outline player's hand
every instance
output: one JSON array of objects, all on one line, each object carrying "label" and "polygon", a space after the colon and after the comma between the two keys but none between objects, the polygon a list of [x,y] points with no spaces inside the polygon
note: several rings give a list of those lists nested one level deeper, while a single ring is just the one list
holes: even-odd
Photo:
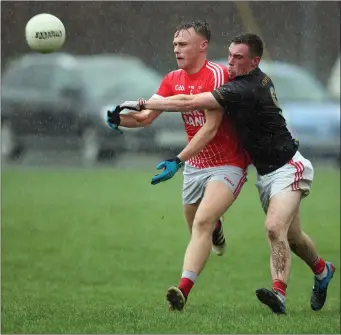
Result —
[{"label": "player's hand", "polygon": [[164,169],[161,173],[156,175],[152,177],[151,184],[154,185],[172,178],[181,167],[183,166],[184,162],[182,162],[177,156],[176,158],[170,159],[167,160],[159,163],[156,168],[158,170]]},{"label": "player's hand", "polygon": [[122,133],[120,129],[118,128],[120,124],[120,113],[123,109],[118,105],[119,106],[115,106],[111,111],[108,110],[107,112],[107,116],[106,120],[109,127],[113,129]]},{"label": "player's hand", "polygon": [[145,107],[146,100],[142,98],[140,98],[136,101],[126,101],[119,105],[123,109],[127,109],[131,110],[140,111],[146,108]]}]

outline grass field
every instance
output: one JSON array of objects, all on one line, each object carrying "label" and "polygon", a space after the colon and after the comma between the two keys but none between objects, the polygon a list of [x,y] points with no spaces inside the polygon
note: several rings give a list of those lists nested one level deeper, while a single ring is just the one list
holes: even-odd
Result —
[{"label": "grass field", "polygon": [[255,298],[255,288],[270,286],[268,251],[263,226],[264,216],[260,207],[252,173],[238,200],[225,218],[225,230],[228,235],[228,252],[222,257],[211,256],[206,269],[199,278],[183,313],[170,313],[163,298],[168,285],[178,284],[184,252],[189,236],[182,214],[181,195],[181,173],[166,183],[150,186],[150,179],[154,171],[137,173],[111,170],[77,171],[4,171],[2,178],[2,333],[231,333],[340,333],[340,185],[339,172],[317,170],[311,195],[302,204],[303,227],[314,239],[322,256],[336,264],[337,272],[330,287],[328,300],[323,310],[317,313],[310,310],[309,303],[313,279],[310,269],[294,256],[287,300],[288,316],[275,316]]}]

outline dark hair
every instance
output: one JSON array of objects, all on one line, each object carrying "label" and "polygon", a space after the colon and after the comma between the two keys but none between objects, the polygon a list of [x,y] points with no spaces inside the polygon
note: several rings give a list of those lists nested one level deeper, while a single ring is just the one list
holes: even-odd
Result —
[{"label": "dark hair", "polygon": [[211,32],[209,26],[209,25],[206,21],[196,20],[194,21],[182,22],[181,24],[176,27],[175,33],[180,31],[181,30],[189,30],[187,29],[193,28],[198,35],[200,35],[209,41],[210,41],[211,37]]},{"label": "dark hair", "polygon": [[250,53],[252,57],[259,56],[257,57],[262,57],[263,53],[263,43],[260,37],[254,34],[250,33],[243,33],[245,34],[241,34],[234,37],[231,42],[237,44],[245,44],[249,46]]}]

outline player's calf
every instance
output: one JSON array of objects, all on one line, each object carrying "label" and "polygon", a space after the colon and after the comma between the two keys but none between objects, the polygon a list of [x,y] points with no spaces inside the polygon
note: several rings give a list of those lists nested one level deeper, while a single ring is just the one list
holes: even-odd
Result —
[{"label": "player's calf", "polygon": [[270,267],[273,284],[272,290],[270,290],[263,288],[256,291],[256,295],[260,301],[270,307],[273,312],[277,314],[281,314],[285,313],[285,300],[287,284],[289,277],[291,261],[291,253],[287,235],[288,230],[293,217],[298,207],[300,200],[300,193],[296,192],[281,192],[271,198],[267,212],[267,216],[265,225],[270,249]]},{"label": "player's calf", "polygon": [[[288,282],[289,277],[291,261],[291,252],[288,240],[287,240],[285,228],[279,225],[277,226],[271,223],[267,222],[266,228],[268,241],[270,248],[270,268],[272,276],[273,281],[278,280],[284,283]],[[285,296],[285,288],[281,287],[284,292],[279,292]],[[273,287],[273,289],[277,290],[277,287]]]},{"label": "player's calf", "polygon": [[192,233],[191,238],[185,253],[183,269],[184,269],[179,284],[179,288],[187,298],[197,278],[203,269],[209,257],[210,250],[212,245],[212,232],[214,223],[204,219],[203,217],[197,217],[194,221],[192,229]]},{"label": "player's calf", "polygon": [[182,310],[193,287],[197,278],[204,267],[209,255],[212,243],[212,232],[214,223],[204,219],[203,217],[197,217],[193,223],[191,238],[188,246],[186,250],[182,275],[178,286],[173,286],[168,289],[166,299],[168,301],[170,310]]},{"label": "player's calf", "polygon": [[280,192],[271,198],[267,212],[266,222],[265,224],[267,236],[270,248],[271,260],[270,266],[272,278],[274,280],[280,280],[285,283],[288,283],[291,261],[291,252],[288,240],[288,231],[293,217],[297,210],[301,199],[301,193],[296,191],[297,192]]}]

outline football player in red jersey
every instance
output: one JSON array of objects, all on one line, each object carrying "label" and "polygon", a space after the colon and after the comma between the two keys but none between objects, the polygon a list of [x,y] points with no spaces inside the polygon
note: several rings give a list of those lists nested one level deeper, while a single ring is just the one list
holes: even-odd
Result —
[{"label": "football player in red jersey", "polygon": [[[184,164],[183,202],[185,216],[191,232],[191,238],[185,254],[182,274],[179,285],[170,287],[167,293],[167,299],[172,310],[182,310],[195,281],[203,269],[209,257],[211,247],[219,255],[223,254],[226,243],[222,228],[222,216],[234,202],[246,180],[246,169],[249,163],[248,157],[238,141],[237,137],[228,117],[223,115],[222,111],[195,110],[188,113],[183,113],[182,117],[187,135],[189,144],[174,160],[169,160],[160,165],[160,169],[164,168],[167,163],[174,173]],[[163,80],[158,90],[152,99],[162,99],[168,97],[175,97],[179,94],[197,94],[203,92],[209,92],[228,82],[228,75],[227,68],[207,60],[207,55],[211,32],[206,22],[197,21],[182,24],[176,28],[173,41],[174,51],[179,69],[168,73]],[[117,108],[108,114],[108,123],[112,128],[123,127],[143,127],[149,124],[160,115],[160,111],[147,110],[120,115]],[[164,180],[158,175],[152,179],[152,184],[156,184]]]}]

